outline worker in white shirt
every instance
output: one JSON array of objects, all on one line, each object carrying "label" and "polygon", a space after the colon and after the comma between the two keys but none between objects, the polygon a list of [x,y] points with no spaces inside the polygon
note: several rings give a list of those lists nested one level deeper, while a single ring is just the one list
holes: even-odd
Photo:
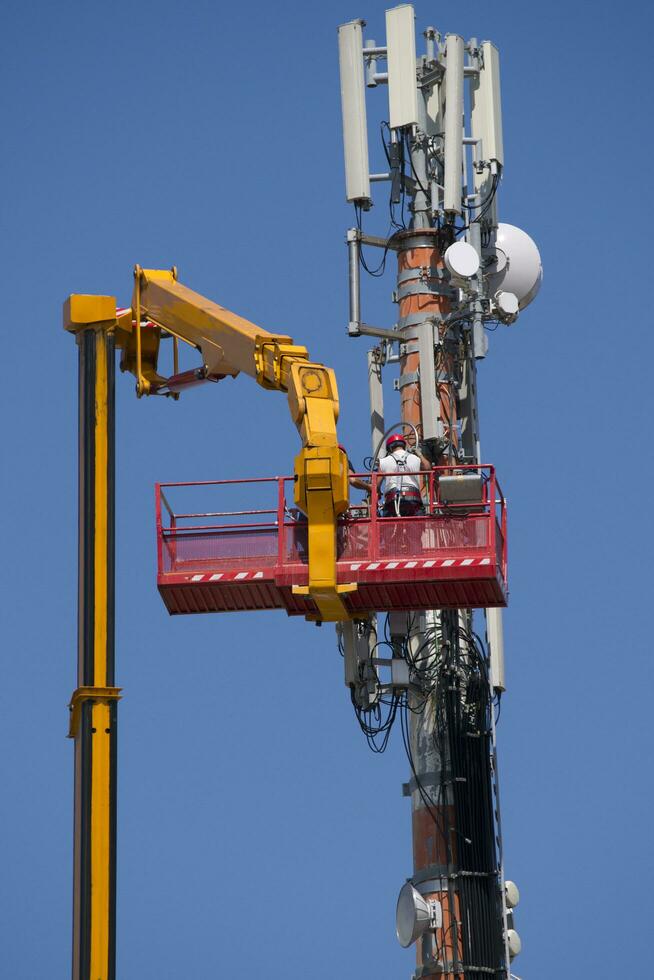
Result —
[{"label": "worker in white shirt", "polygon": [[430,468],[430,464],[416,453],[408,450],[405,436],[399,433],[389,436],[386,442],[386,456],[379,460],[379,472],[384,475],[383,502],[382,514],[386,517],[405,516],[415,516],[425,513],[422,499],[420,470]]}]

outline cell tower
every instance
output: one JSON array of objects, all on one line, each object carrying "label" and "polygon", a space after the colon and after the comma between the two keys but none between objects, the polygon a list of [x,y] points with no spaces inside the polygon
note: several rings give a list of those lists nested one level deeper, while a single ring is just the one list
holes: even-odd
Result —
[{"label": "cell tower", "polygon": [[[118,308],[115,296],[70,294],[63,307],[64,328],[75,336],[79,352],[79,609],[77,686],[71,698],[69,735],[75,742],[73,980],[112,980],[115,976],[117,757],[117,714],[122,688],[116,686],[114,646],[115,568],[115,351],[120,350],[120,369],[135,376],[137,396],[177,397],[188,389],[241,374],[270,392],[284,393],[301,444],[290,476],[156,485],[157,585],[170,614],[282,609],[313,622],[336,622],[354,709],[371,747],[381,752],[397,719],[411,767],[406,792],[412,804],[413,870],[397,901],[397,934],[401,945],[417,947],[416,978],[509,977],[521,943],[512,922],[519,891],[503,874],[494,708],[504,690],[501,608],[507,603],[506,506],[493,467],[481,463],[475,364],[487,354],[486,324],[511,324],[536,295],[542,275],[538,249],[526,233],[498,221],[498,190],[504,165],[497,49],[491,44],[425,30],[426,53],[417,57],[413,7],[401,4],[386,12],[386,45],[364,38],[360,19],[339,28],[347,199],[355,205],[358,224],[347,232],[351,337],[372,336],[377,343],[367,354],[373,452],[366,473],[354,473],[338,437],[339,394],[334,373],[287,334],[273,333],[184,286],[173,269],[134,267],[131,306]],[[369,246],[381,249],[380,275],[390,252],[397,253],[397,322],[389,327],[368,326],[361,315],[360,276]],[[388,84],[389,114],[382,126],[383,171],[371,174],[364,90]],[[363,231],[363,219],[373,206],[372,185],[387,183],[390,227],[382,238]],[[393,418],[384,417],[383,378],[398,365],[399,405]],[[189,345],[200,357],[199,367],[179,371],[179,344]],[[251,487],[261,490],[263,506],[247,506]],[[350,487],[365,491],[366,501],[351,504]],[[485,627],[475,623],[475,610],[485,610]]]},{"label": "cell tower", "polygon": [[[395,430],[432,466],[457,467],[438,484],[441,512],[454,507],[452,523],[464,513],[468,521],[483,500],[475,364],[488,353],[487,324],[512,324],[537,293],[543,273],[537,247],[524,231],[498,221],[498,193],[504,167],[498,50],[491,42],[440,34],[431,26],[424,31],[424,54],[417,54],[414,7],[404,4],[386,11],[386,44],[364,37],[365,21],[355,19],[338,30],[347,201],[354,204],[357,222],[346,234],[349,257],[349,335],[370,336],[379,342],[367,353],[372,439],[371,470],[377,470],[386,438]],[[340,623],[337,628],[345,659],[346,680],[362,730],[376,750],[384,749],[392,723],[399,717],[410,766],[410,781],[404,786],[412,806],[413,872],[397,899],[397,938],[404,947],[416,943],[417,978],[511,977],[511,962],[522,944],[512,922],[519,895],[515,884],[504,881],[494,710],[505,688],[501,608],[488,608],[479,627],[472,608],[441,608]],[[390,251],[397,254],[397,322],[388,328],[368,325],[361,314],[360,270],[381,275]],[[371,173],[365,92],[383,85],[388,87],[388,118],[381,125],[382,171]],[[364,217],[373,205],[372,185],[384,185],[384,214],[389,208],[390,228],[382,237],[364,232]],[[382,378],[398,366],[393,385],[400,403],[391,420],[385,418]],[[381,263],[371,270],[365,255],[369,247],[381,250]]]}]

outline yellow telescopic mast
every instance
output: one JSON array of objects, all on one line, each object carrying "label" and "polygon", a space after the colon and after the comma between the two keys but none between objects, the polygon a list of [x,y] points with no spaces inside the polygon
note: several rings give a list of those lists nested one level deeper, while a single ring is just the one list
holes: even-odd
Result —
[{"label": "yellow telescopic mast", "polygon": [[70,703],[70,736],[75,742],[74,801],[73,980],[115,980],[116,825],[116,750],[117,704],[121,689],[114,686],[114,416],[116,304],[112,297],[74,296],[64,305],[65,328],[75,333],[79,351],[79,520],[78,653],[77,686]]}]

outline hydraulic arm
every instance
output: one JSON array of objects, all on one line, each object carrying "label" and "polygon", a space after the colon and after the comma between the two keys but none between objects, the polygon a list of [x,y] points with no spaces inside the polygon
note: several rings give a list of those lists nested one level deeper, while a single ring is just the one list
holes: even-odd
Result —
[{"label": "hydraulic arm", "polygon": [[[177,282],[176,270],[146,270],[136,267],[132,308],[116,316],[115,343],[121,350],[121,369],[135,375],[137,396],[156,394],[177,395],[184,387],[246,373],[264,388],[287,392],[290,413],[302,439],[302,449],[295,459],[295,504],[307,516],[309,579],[307,587],[294,586],[296,590],[311,596],[317,607],[319,620],[335,621],[349,618],[340,596],[356,586],[336,583],[336,542],[337,518],[348,508],[349,491],[347,456],[338,444],[336,426],[340,406],[334,371],[310,360],[306,347],[296,345],[288,335],[272,334]],[[203,365],[197,370],[177,374],[177,345],[179,340],[199,350]],[[166,378],[157,371],[162,334],[172,336],[175,347],[175,374]],[[71,311],[84,297],[75,296],[69,300],[66,316],[68,329],[77,329]]]}]

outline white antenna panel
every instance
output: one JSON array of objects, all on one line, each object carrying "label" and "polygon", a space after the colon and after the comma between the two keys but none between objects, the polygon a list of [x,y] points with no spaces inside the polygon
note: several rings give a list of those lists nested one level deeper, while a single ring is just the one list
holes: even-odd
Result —
[{"label": "white antenna panel", "polygon": [[[504,162],[501,103],[499,53],[496,47],[490,42],[486,41],[480,46],[484,65],[472,86],[471,99],[471,130],[473,138],[482,140],[481,158],[485,160],[496,159],[502,166]],[[488,171],[485,176],[479,175],[478,180],[486,181]]]},{"label": "white antenna panel", "polygon": [[389,99],[389,124],[391,128],[396,128],[418,124],[417,78],[415,30],[415,18],[413,6],[409,4],[404,4],[386,11],[386,37]]},{"label": "white antenna panel", "polygon": [[[486,161],[495,159],[503,165],[503,145],[499,61],[499,53],[493,44],[487,41],[481,45],[483,64],[478,77],[471,86],[471,136],[481,141],[481,145],[477,144],[477,158]],[[474,172],[474,186],[480,204],[487,200],[492,188],[493,177],[487,168],[480,173]],[[496,226],[498,222],[497,194],[487,212],[487,219],[491,225]]]},{"label": "white antenna panel", "polygon": [[369,164],[363,58],[363,22],[359,20],[340,26],[338,30],[340,75],[346,184],[346,196],[348,201],[370,201]]},{"label": "white antenna panel", "polygon": [[435,81],[425,99],[426,115],[425,121],[427,134],[430,135],[442,134],[443,130],[442,99],[442,89],[440,83]]},{"label": "white antenna panel", "polygon": [[463,126],[464,98],[464,42],[462,37],[452,34],[447,34],[445,46],[445,135],[444,158],[444,210],[452,214],[462,214]]}]

